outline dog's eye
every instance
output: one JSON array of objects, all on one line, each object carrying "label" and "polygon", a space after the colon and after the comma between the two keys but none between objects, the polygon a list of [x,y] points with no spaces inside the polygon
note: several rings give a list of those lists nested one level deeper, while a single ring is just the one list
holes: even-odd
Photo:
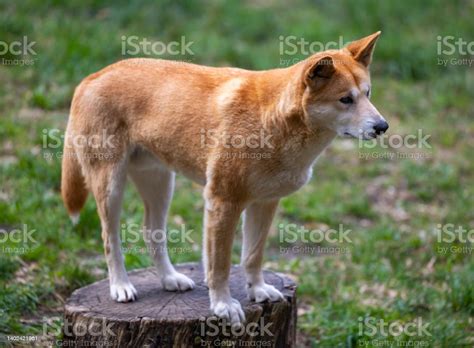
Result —
[{"label": "dog's eye", "polygon": [[367,97],[370,97],[370,89],[369,89],[366,94]]},{"label": "dog's eye", "polygon": [[349,97],[344,97],[339,100],[341,103],[346,104],[352,104],[353,102],[353,101],[352,97],[351,97],[347,96]]}]

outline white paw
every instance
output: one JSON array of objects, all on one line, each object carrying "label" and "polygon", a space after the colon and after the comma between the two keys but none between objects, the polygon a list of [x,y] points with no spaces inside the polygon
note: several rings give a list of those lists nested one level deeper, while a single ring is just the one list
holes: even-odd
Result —
[{"label": "white paw", "polygon": [[255,284],[248,288],[248,294],[250,299],[258,303],[263,302],[268,300],[272,302],[283,300],[285,299],[281,292],[274,287],[274,286],[263,283],[261,284]]},{"label": "white paw", "polygon": [[239,301],[229,297],[229,299],[224,301],[225,300],[217,301],[213,306],[211,303],[211,309],[214,314],[218,317],[225,320],[225,321],[230,322],[232,326],[240,326],[245,320],[245,315],[239,302]]},{"label": "white paw", "polygon": [[162,277],[162,285],[165,290],[170,291],[185,291],[194,289],[194,281],[189,278],[183,274],[176,272]]},{"label": "white paw", "polygon": [[118,283],[110,285],[110,292],[112,299],[118,302],[131,302],[136,300],[137,298],[137,292],[134,286],[129,282],[125,283]]}]

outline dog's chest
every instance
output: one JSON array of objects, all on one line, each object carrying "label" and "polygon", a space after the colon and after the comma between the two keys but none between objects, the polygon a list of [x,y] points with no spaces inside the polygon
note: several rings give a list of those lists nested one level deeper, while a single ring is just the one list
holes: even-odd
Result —
[{"label": "dog's chest", "polygon": [[263,198],[267,199],[272,198],[278,198],[286,196],[296,191],[306,184],[310,179],[312,175],[312,167],[302,169],[284,170],[262,178],[259,184],[259,189],[255,190],[258,192],[259,198]]}]

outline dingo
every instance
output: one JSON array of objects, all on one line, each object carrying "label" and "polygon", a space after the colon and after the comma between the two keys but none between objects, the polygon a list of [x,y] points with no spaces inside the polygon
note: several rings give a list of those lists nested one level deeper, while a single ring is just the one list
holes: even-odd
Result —
[{"label": "dingo", "polygon": [[[127,174],[136,186],[145,204],[144,233],[164,289],[173,291],[194,289],[193,281],[175,270],[168,257],[165,237],[157,241],[148,235],[154,230],[165,230],[168,208],[173,194],[175,171],[204,186],[205,203],[203,261],[212,312],[238,326],[245,318],[240,303],[231,297],[228,282],[234,233],[242,212],[244,212],[242,265],[246,272],[249,297],[257,302],[282,300],[283,296],[276,288],[265,283],[262,276],[262,262],[264,245],[279,199],[297,190],[311,178],[314,161],[337,135],[371,139],[387,130],[388,124],[369,100],[371,87],[368,69],[379,31],[342,49],[320,52],[288,68],[260,71],[251,71],[234,68],[216,68],[155,59],[131,59],[118,62],[84,79],[75,91],[68,123],[62,168],[62,195],[70,216],[76,220],[90,190],[94,195],[100,217],[112,298],[120,302],[135,301],[137,292],[129,280],[124,265],[119,234],[119,220],[123,193]],[[90,138],[104,133],[111,137],[105,142],[70,142],[76,136]]]}]

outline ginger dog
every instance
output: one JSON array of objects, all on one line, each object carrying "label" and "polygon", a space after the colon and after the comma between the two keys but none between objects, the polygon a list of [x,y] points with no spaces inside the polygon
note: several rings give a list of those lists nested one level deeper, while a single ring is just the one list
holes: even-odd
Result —
[{"label": "ginger dog", "polygon": [[[371,84],[368,69],[379,31],[338,50],[320,52],[290,67],[264,71],[251,71],[234,68],[216,68],[155,59],[131,59],[118,62],[84,79],[75,91],[67,128],[62,169],[62,195],[70,216],[76,220],[90,190],[94,195],[101,221],[102,235],[109,274],[111,297],[120,303],[137,299],[137,291],[128,279],[120,246],[119,223],[122,198],[127,175],[136,186],[145,204],[144,233],[164,290],[181,291],[193,289],[193,281],[175,270],[169,259],[165,237],[158,242],[149,235],[157,230],[165,231],[167,214],[174,187],[175,171],[204,186],[203,196],[205,200],[203,261],[209,292],[211,309],[214,314],[237,325],[246,320],[240,303],[231,297],[228,284],[233,238],[240,216],[244,212],[242,265],[246,273],[249,297],[257,302],[282,300],[283,296],[276,288],[265,283],[262,274],[262,263],[265,241],[280,198],[297,190],[311,179],[313,163],[337,135],[371,139],[387,130],[388,124],[369,100]],[[79,143],[74,138],[95,139],[106,134],[110,139],[104,142],[89,141]]]}]

